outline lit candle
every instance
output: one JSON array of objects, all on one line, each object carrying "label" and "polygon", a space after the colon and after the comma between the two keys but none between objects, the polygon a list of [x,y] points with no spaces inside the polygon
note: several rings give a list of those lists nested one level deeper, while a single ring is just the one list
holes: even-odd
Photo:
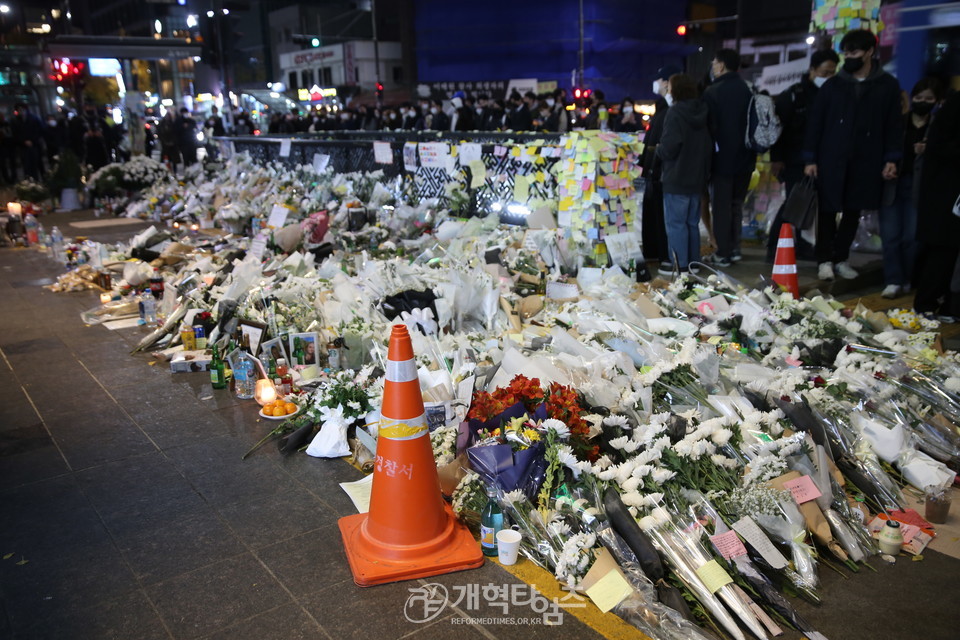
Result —
[{"label": "lit candle", "polygon": [[22,215],[22,207],[20,202],[8,202],[7,207],[8,213],[18,215],[18,216]]},{"label": "lit candle", "polygon": [[110,302],[112,298],[112,294],[104,292],[106,293],[100,293],[100,300],[102,304],[106,304]]},{"label": "lit candle", "polygon": [[255,391],[255,400],[262,406],[275,401],[277,398],[277,393],[272,381],[266,378],[257,380]]}]

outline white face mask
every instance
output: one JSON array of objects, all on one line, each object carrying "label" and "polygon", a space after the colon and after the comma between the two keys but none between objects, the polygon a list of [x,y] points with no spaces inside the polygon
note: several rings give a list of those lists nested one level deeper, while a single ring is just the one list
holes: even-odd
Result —
[{"label": "white face mask", "polygon": [[829,78],[823,77],[818,76],[813,78],[813,82],[818,88],[823,86],[824,84],[828,79]]},{"label": "white face mask", "polygon": [[392,111],[389,115],[389,117],[391,120],[395,120],[397,118],[397,114],[393,112]]},{"label": "white face mask", "polygon": [[431,113],[435,115],[436,114],[440,111],[439,110],[437,107],[432,107],[430,110]]},{"label": "white face mask", "polygon": [[482,115],[483,113],[483,108],[479,107],[477,107],[476,110],[477,115]]},{"label": "white face mask", "polygon": [[546,104],[550,107],[552,108],[555,104],[555,100],[551,98],[547,98],[549,99],[546,99]]},{"label": "white face mask", "polygon": [[623,113],[625,114],[630,113],[634,111],[634,106],[631,104],[626,104],[625,106],[624,104],[624,109]]},{"label": "white face mask", "polygon": [[653,92],[658,95],[660,94],[661,88],[661,84],[659,79],[653,81]]},{"label": "white face mask", "polygon": [[666,100],[668,106],[673,106],[674,102],[674,101],[673,97],[671,93],[667,93],[665,96],[665,100]]}]

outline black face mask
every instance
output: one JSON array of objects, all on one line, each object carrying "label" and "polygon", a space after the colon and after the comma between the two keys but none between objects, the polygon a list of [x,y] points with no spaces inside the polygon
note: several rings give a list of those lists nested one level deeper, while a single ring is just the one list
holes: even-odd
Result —
[{"label": "black face mask", "polygon": [[854,74],[860,71],[863,67],[865,63],[863,57],[858,58],[846,58],[844,62],[843,67],[844,71],[850,74]]},{"label": "black face mask", "polygon": [[935,105],[934,103],[926,102],[912,102],[912,112],[919,116],[925,116],[931,113]]}]

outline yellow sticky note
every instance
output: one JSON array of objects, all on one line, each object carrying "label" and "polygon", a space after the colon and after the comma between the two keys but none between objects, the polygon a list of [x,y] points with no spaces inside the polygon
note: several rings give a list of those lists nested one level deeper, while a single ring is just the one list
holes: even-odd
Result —
[{"label": "yellow sticky note", "polygon": [[605,575],[585,592],[602,612],[607,613],[632,593],[633,589],[619,570],[615,569]]},{"label": "yellow sticky note", "polygon": [[485,180],[486,174],[485,166],[482,160],[478,159],[469,162],[468,166],[471,172],[471,181],[470,188],[478,188],[483,186]]},{"label": "yellow sticky note", "polygon": [[563,211],[570,210],[573,206],[574,202],[572,197],[562,197],[559,202],[559,210]]},{"label": "yellow sticky note", "polygon": [[521,149],[519,146],[516,146],[512,147],[510,152],[511,156],[518,157],[521,155]]},{"label": "yellow sticky note", "polygon": [[536,175],[535,176],[536,181],[542,183],[545,181],[545,174],[541,171],[537,171]]},{"label": "yellow sticky note", "polygon": [[721,565],[715,559],[710,561],[696,570],[698,576],[711,593],[714,593],[724,586],[732,582],[732,578],[728,575]]},{"label": "yellow sticky note", "polygon": [[515,176],[514,200],[521,203],[525,203],[529,198],[529,180],[527,176],[519,174]]}]

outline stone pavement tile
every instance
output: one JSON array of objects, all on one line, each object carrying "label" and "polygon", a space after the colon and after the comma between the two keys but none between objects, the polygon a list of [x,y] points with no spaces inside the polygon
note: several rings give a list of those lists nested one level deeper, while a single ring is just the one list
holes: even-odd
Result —
[{"label": "stone pavement tile", "polygon": [[118,535],[117,544],[136,575],[143,585],[149,585],[214,563],[244,553],[244,547],[215,513],[209,511],[185,518],[176,519],[158,527],[127,531]]},{"label": "stone pavement tile", "polygon": [[[340,530],[336,524],[331,524],[290,539],[259,550],[257,554],[260,558],[271,570],[285,587],[299,599],[333,586],[348,583],[353,586],[352,576],[342,544]],[[325,609],[311,609],[311,611],[325,611]]]},{"label": "stone pavement tile", "polygon": [[330,586],[299,599],[308,611],[328,613],[320,621],[325,630],[332,638],[348,638],[357,637],[386,639],[396,639],[420,630],[422,625],[408,621],[404,614],[405,604],[412,593],[411,588],[416,589],[422,586],[416,581],[393,583],[364,588],[358,587],[351,580]]},{"label": "stone pavement tile", "polygon": [[[283,460],[281,468],[330,506],[341,517],[357,513],[356,507],[343,489],[339,487],[339,483],[356,481],[364,477],[363,473],[340,459],[327,459],[313,458],[304,454],[295,454]],[[264,454],[276,456],[276,448]]]},{"label": "stone pavement tile", "polygon": [[165,451],[188,479],[207,500],[219,507],[239,502],[277,495],[299,486],[296,481],[283,472],[274,462],[263,458],[251,458],[245,461],[240,459],[248,447],[246,443],[237,438],[225,436],[211,438],[194,444],[171,448]]},{"label": "stone pavement tile", "polygon": [[162,618],[176,638],[190,639],[206,636],[240,620],[254,616],[291,602],[289,595],[251,554],[243,554],[147,587],[145,591],[159,611]]},{"label": "stone pavement tile", "polygon": [[135,639],[140,640],[165,640],[170,638],[159,617],[143,593],[137,590],[117,598],[84,608],[65,607],[56,609],[48,615],[37,619],[35,623],[24,629],[22,636],[37,640],[119,640]]},{"label": "stone pavement tile", "polygon": [[[20,449],[14,453],[0,454],[0,487],[13,487],[31,483],[61,475],[69,471],[66,462],[50,438],[43,430],[43,437],[32,440],[27,449]],[[4,441],[9,434],[22,430],[16,430],[0,431],[0,442]]]},{"label": "stone pavement tile", "polygon": [[286,604],[248,619],[240,621],[207,637],[206,640],[264,640],[273,638],[287,640],[313,640],[330,638],[315,621],[298,604]]},{"label": "stone pavement tile", "polygon": [[149,436],[161,450],[192,444],[214,437],[228,435],[230,431],[229,427],[202,406],[187,406],[177,405],[165,411],[144,410],[134,415],[135,421]]},{"label": "stone pavement tile", "polygon": [[157,379],[169,385],[170,370],[159,369],[142,362],[129,359],[126,363],[121,365],[112,360],[106,361],[100,361],[84,362],[85,367],[96,380],[111,392],[118,387],[122,387],[134,385],[140,387]]},{"label": "stone pavement tile", "polygon": [[[273,420],[265,418],[259,415],[260,407],[254,401],[246,401],[245,403],[217,410],[212,413],[226,426],[228,434],[235,438],[249,442],[251,447],[273,430],[282,424],[283,420]],[[263,450],[277,453],[277,446],[275,442],[270,442],[262,447]],[[279,453],[273,457],[276,462],[282,462]]]},{"label": "stone pavement tile", "polygon": [[40,422],[40,419],[18,382],[14,382],[0,393],[0,432],[17,429]]},{"label": "stone pavement tile", "polygon": [[75,476],[78,485],[90,502],[102,515],[120,509],[155,502],[165,495],[195,493],[194,489],[169,459],[159,452],[154,451],[93,467],[77,472]]},{"label": "stone pavement tile", "polygon": [[155,446],[142,431],[125,419],[121,421],[105,419],[100,425],[91,426],[87,423],[79,423],[71,431],[60,431],[50,428],[57,443],[72,468],[78,470],[112,461],[118,460],[156,450]]},{"label": "stone pavement tile", "polygon": [[85,543],[109,541],[99,517],[83,493],[72,475],[65,475],[16,487],[7,487],[0,491],[0,502],[3,506],[4,517],[0,519],[0,541],[38,552],[55,551],[64,543]]},{"label": "stone pavement tile", "polygon": [[333,509],[300,486],[279,494],[219,507],[218,511],[228,522],[233,530],[246,544],[255,549],[288,540],[305,532],[317,529],[325,525],[336,524],[337,516]]}]

